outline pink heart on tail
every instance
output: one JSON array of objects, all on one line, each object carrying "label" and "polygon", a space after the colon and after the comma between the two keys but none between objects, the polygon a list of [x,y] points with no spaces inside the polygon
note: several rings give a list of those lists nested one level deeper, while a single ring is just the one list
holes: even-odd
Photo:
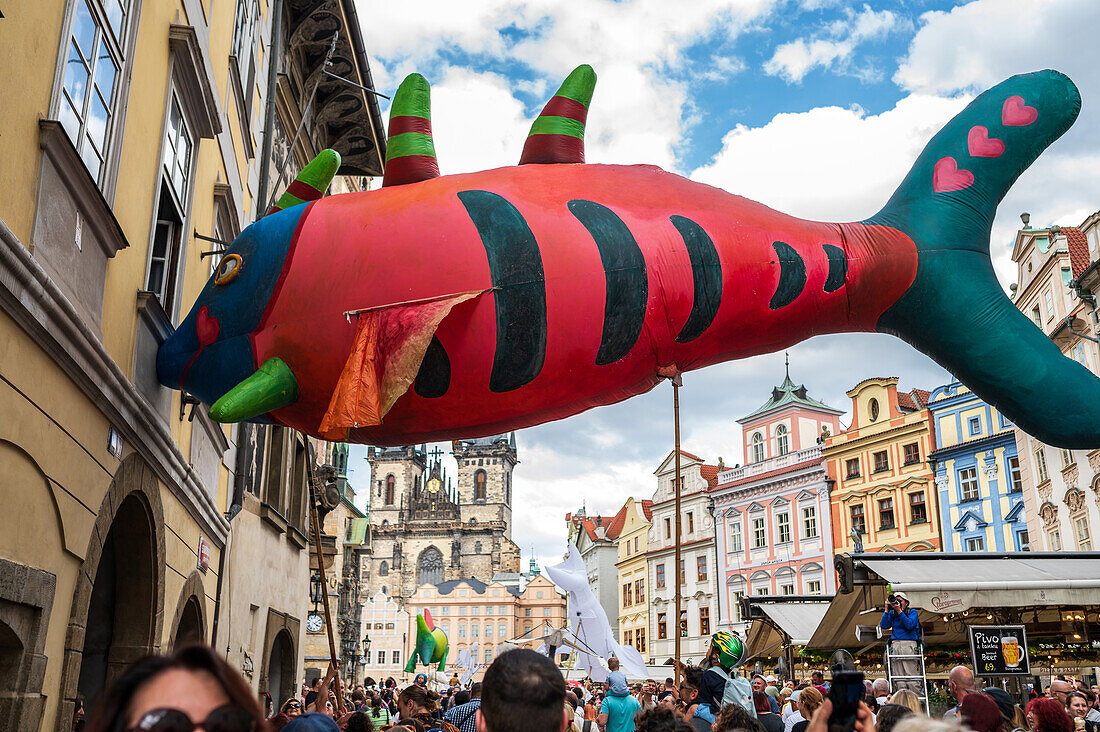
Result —
[{"label": "pink heart on tail", "polygon": [[1004,141],[994,138],[988,137],[988,130],[983,126],[975,126],[970,129],[968,136],[968,147],[970,155],[976,157],[998,157],[1004,152],[1005,146]]},{"label": "pink heart on tail", "polygon": [[197,313],[196,322],[196,334],[199,341],[200,347],[204,347],[214,342],[217,338],[220,330],[220,326],[217,319],[209,316],[207,307],[203,306]]},{"label": "pink heart on tail", "polygon": [[1015,95],[1007,98],[1003,104],[1002,113],[1002,123],[1007,126],[1026,126],[1031,124],[1037,119],[1038,113],[1036,108],[1030,106],[1026,106],[1024,100],[1021,96]]},{"label": "pink heart on tail", "polygon": [[955,159],[951,157],[943,157],[935,164],[933,172],[933,191],[939,193],[954,191],[964,189],[973,184],[974,176],[970,171],[958,168]]}]

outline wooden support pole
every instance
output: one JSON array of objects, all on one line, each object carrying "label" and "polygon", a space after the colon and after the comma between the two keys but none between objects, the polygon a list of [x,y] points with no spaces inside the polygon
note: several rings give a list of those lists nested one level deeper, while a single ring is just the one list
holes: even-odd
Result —
[{"label": "wooden support pole", "polygon": [[675,685],[679,689],[682,665],[681,652],[682,631],[681,626],[682,600],[681,554],[682,546],[681,521],[681,496],[682,490],[680,440],[679,389],[682,383],[680,375],[672,377],[674,422],[674,450],[675,470],[674,485],[675,507],[675,527],[674,531],[675,557],[674,561],[675,583],[675,617],[674,626],[675,630],[674,653],[676,671],[675,676]]},{"label": "wooden support pole", "polygon": [[310,498],[312,533],[321,585],[325,624],[330,652],[330,662],[335,663],[337,670],[335,679],[336,683],[336,692],[339,715],[344,714],[346,707],[340,683],[339,666],[328,598],[326,576],[321,543],[320,523],[319,519],[320,497],[314,469],[315,453],[308,437],[303,435],[307,445],[309,494]]}]

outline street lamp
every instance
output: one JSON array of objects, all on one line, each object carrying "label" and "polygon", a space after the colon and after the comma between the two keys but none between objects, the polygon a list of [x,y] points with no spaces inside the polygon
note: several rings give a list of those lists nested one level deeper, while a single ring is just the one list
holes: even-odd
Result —
[{"label": "street lamp", "polygon": [[310,589],[309,587],[310,599],[314,605],[314,612],[318,610],[318,605],[322,602],[324,589],[322,585],[320,574],[319,572],[312,572],[310,580]]},{"label": "street lamp", "polygon": [[368,656],[369,654],[371,643],[371,639],[367,633],[363,638],[361,642],[364,656]]}]

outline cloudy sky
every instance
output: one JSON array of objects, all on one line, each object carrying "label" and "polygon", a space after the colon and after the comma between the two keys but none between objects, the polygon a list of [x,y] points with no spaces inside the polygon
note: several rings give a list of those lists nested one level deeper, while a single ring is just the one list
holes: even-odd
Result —
[{"label": "cloudy sky", "polygon": [[[390,94],[406,74],[418,70],[432,83],[433,131],[442,174],[474,171],[517,163],[531,121],[568,72],[579,63],[591,64],[599,77],[585,133],[588,162],[653,164],[805,218],[840,221],[863,219],[879,209],[931,135],[978,92],[1016,73],[1054,67],[1068,74],[1081,88],[1084,109],[1075,126],[1020,178],[999,209],[991,240],[994,263],[1005,289],[1017,279],[1009,254],[1022,211],[1030,211],[1032,226],[1075,225],[1100,207],[1100,49],[1100,4],[1094,0],[902,0],[856,3],[837,0],[425,0],[417,4],[363,2],[364,35],[377,88]],[[629,494],[649,498],[655,487],[653,471],[672,446],[671,389],[666,384],[639,398],[518,433],[521,463],[515,473],[513,539],[543,562],[557,562],[565,548],[564,514],[584,504],[590,513],[614,514]],[[772,354],[686,374],[681,392],[683,447],[711,461],[743,462],[737,419],[759,406],[783,376],[783,354]],[[851,407],[844,391],[869,376],[899,376],[902,388],[933,388],[951,379],[945,371],[901,341],[885,335],[838,335],[814,338],[790,349],[791,376],[814,396],[839,409]],[[360,447],[351,482],[365,486],[370,472]]]}]

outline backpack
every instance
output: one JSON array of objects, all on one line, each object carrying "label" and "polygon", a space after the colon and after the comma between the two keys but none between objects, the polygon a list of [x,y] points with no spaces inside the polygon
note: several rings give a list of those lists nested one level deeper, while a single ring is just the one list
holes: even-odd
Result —
[{"label": "backpack", "polygon": [[735,704],[745,709],[753,719],[757,717],[753,699],[751,682],[746,678],[739,676],[730,676],[721,666],[717,665],[708,670],[714,671],[725,680],[723,694],[721,702],[722,706],[729,704]]}]

